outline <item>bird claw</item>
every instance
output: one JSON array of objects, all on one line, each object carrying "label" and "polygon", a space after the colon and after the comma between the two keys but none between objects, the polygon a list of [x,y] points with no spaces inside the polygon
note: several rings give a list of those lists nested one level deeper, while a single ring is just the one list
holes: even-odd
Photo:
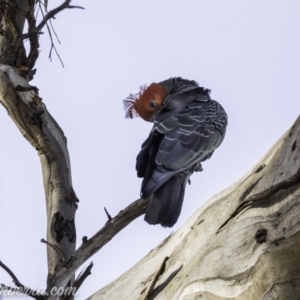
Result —
[{"label": "bird claw", "polygon": [[202,164],[199,162],[194,165],[194,170],[192,171],[196,172],[200,172],[203,171]]}]

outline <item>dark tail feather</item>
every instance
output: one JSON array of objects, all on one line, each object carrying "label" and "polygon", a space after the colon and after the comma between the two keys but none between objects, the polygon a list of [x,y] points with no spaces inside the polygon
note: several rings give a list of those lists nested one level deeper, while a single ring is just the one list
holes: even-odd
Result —
[{"label": "dark tail feather", "polygon": [[164,227],[172,227],[177,221],[180,214],[184,197],[185,190],[186,184],[190,175],[189,173],[185,173],[180,175],[175,176],[170,179],[157,190],[153,194],[145,215],[145,221],[151,224],[160,224]]}]

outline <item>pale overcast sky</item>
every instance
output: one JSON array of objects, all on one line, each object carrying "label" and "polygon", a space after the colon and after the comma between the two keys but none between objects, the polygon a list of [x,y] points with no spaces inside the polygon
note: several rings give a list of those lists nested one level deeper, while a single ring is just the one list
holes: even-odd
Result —
[{"label": "pale overcast sky", "polygon": [[[47,59],[50,47],[46,30],[41,39],[41,51],[37,66],[37,74],[31,83],[40,89],[40,94],[49,111],[61,126],[67,136],[71,160],[74,189],[80,201],[76,219],[78,246],[83,235],[91,236],[104,225],[107,220],[103,210],[104,205],[113,216],[139,197],[141,180],[136,177],[135,160],[141,145],[151,129],[151,124],[139,119],[129,120],[124,118],[122,100],[131,92],[136,92],[140,85],[163,80],[175,75],[196,80],[199,84],[212,90],[211,97],[220,102],[228,113],[229,123],[227,134],[223,143],[210,160],[203,164],[204,172],[194,174],[191,179],[192,185],[187,187],[182,213],[177,224],[171,229],[147,225],[142,217],[132,223],[91,259],[95,262],[92,272],[78,293],[77,299],[84,299],[125,272],[173,231],[177,230],[202,203],[235,181],[250,169],[293,123],[299,114],[300,56],[299,30],[300,26],[300,1],[278,0],[175,1],[77,0],[72,4],[83,5],[85,10],[68,10],[59,14],[53,24],[62,43],[56,46],[65,65],[63,69],[54,53],[52,63]],[[40,238],[46,238],[45,201],[40,163],[36,152],[23,137],[8,116],[4,108],[0,106],[0,202],[1,238],[0,259],[12,269],[23,284],[32,287],[45,287],[47,271],[45,244],[40,243]],[[11,284],[11,278],[0,268],[0,283]],[[49,1],[54,7],[63,1]]]}]

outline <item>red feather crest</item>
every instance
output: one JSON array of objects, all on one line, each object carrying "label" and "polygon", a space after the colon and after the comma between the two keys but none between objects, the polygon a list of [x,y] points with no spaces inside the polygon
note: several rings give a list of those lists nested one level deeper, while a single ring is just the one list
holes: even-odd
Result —
[{"label": "red feather crest", "polygon": [[130,92],[129,96],[124,99],[123,102],[125,113],[125,118],[131,118],[131,119],[137,116],[138,116],[138,114],[135,109],[135,107],[134,107],[136,103],[147,88],[147,86],[145,85],[139,87],[139,92],[132,94]]}]

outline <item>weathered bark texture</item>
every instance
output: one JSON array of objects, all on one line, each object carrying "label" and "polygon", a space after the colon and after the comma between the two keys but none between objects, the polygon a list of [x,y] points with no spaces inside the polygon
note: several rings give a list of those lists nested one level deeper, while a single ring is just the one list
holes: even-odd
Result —
[{"label": "weathered bark texture", "polygon": [[5,10],[0,8],[0,23],[1,27],[0,34],[0,63],[4,63],[10,65],[14,65],[20,68],[26,57],[25,50],[22,39],[18,39],[18,36],[23,32],[25,21],[25,16],[28,9],[28,0],[5,1],[7,2],[2,1],[1,4],[3,7],[8,6]]},{"label": "weathered bark texture", "polygon": [[[47,291],[50,295],[44,294],[40,296],[44,299],[60,299],[59,295],[51,293],[53,288],[64,288],[69,286],[78,288],[86,276],[73,282],[74,275],[80,266],[96,253],[120,231],[140,215],[144,214],[149,203],[149,199],[135,201],[121,211],[114,217],[109,219],[103,227],[90,238],[85,238],[81,246],[75,251],[76,234],[75,223],[75,215],[78,200],[72,187],[71,170],[66,137],[57,123],[52,117],[41,100],[35,87],[31,86],[19,73],[16,69],[10,66],[0,64],[0,102],[6,109],[9,115],[24,136],[37,151],[41,161],[47,209],[47,241],[43,240],[48,246],[48,270]],[[88,269],[92,269],[92,263]]]},{"label": "weathered bark texture", "polygon": [[[78,288],[82,282],[81,278],[73,284],[74,275],[80,266],[96,253],[120,231],[136,218],[145,213],[149,200],[138,200],[132,203],[113,218],[109,219],[103,227],[92,237],[84,240],[81,246],[75,251],[76,238],[75,215],[78,200],[72,186],[71,169],[66,139],[63,132],[57,123],[52,117],[41,100],[35,87],[31,86],[19,73],[16,69],[10,66],[0,64],[0,102],[6,109],[9,115],[24,136],[37,151],[41,161],[47,209],[48,276],[47,285],[47,291],[49,295],[40,295],[45,299],[60,299],[59,295],[51,292],[53,288],[64,288],[69,285]],[[89,271],[92,267],[90,263]]]},{"label": "weathered bark texture", "polygon": [[[121,300],[144,299],[167,300],[172,299],[185,300],[200,299],[213,300],[226,299],[247,300],[300,299],[300,116],[292,127],[271,149],[255,167],[237,182],[211,199],[203,206],[185,223],[183,227],[153,250],[142,260],[118,279],[91,296],[89,300]],[[156,282],[155,276],[162,273]],[[148,291],[150,285],[154,286],[153,290]],[[149,297],[145,296],[149,292]]]},{"label": "weathered bark texture", "polygon": [[74,220],[78,201],[72,187],[71,170],[66,140],[62,130],[49,113],[37,93],[35,88],[29,85],[27,81],[12,67],[5,65],[0,65],[0,102],[6,109],[11,118],[24,136],[37,151],[41,161],[47,208],[47,241],[53,245],[53,247],[48,247],[48,286],[52,287],[51,282],[55,273],[56,273],[64,261],[68,260],[75,253],[76,235]]}]

